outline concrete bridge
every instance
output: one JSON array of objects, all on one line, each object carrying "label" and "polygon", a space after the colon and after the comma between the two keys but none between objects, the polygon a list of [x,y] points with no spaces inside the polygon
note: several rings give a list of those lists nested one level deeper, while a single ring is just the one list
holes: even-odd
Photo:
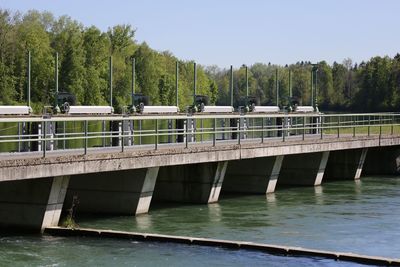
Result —
[{"label": "concrete bridge", "polygon": [[[82,118],[8,118],[7,123],[16,123],[19,130],[21,125],[36,122],[42,124],[43,133],[20,136],[7,135],[0,141],[20,147],[26,147],[25,143],[41,142],[42,151],[30,149],[17,152],[4,152],[0,154],[0,226],[39,229],[58,225],[62,211],[71,207],[74,195],[79,199],[78,212],[135,215],[148,212],[152,201],[166,201],[207,204],[218,201],[221,192],[233,192],[253,194],[272,194],[282,186],[318,186],[325,182],[341,179],[358,180],[362,175],[381,174],[396,174],[399,166],[400,146],[400,133],[397,128],[398,114],[316,115],[293,114],[235,115],[181,116]],[[54,126],[55,132],[49,132],[45,127],[57,122],[85,121],[84,133],[76,138],[76,133],[57,132],[60,127]],[[87,121],[119,121],[119,131],[98,132],[91,136],[87,128]],[[155,127],[149,134],[149,129],[126,129],[124,125],[143,123],[153,120]],[[77,139],[84,140],[81,147],[66,148],[62,141]],[[88,145],[91,139],[102,138],[110,140],[109,146]],[[153,137],[152,141],[138,145],[136,140],[139,136]],[[217,120],[237,121],[236,126],[218,125]],[[174,121],[175,129],[168,126],[161,127],[163,121]],[[185,128],[178,128],[179,120],[185,120]],[[207,124],[207,120],[213,123],[199,128],[199,124]]]}]

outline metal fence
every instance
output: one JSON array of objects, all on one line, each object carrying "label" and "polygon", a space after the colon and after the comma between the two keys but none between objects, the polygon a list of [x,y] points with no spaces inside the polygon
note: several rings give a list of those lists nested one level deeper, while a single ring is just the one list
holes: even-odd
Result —
[{"label": "metal fence", "polygon": [[131,149],[153,150],[165,147],[216,146],[222,144],[241,144],[241,142],[285,142],[289,140],[297,140],[352,137],[378,135],[376,136],[400,134],[400,113],[336,114],[319,114],[315,113],[307,114],[249,114],[244,115],[234,114],[165,115],[129,116],[73,116],[0,118],[0,150],[1,154],[14,153],[31,153],[46,157],[46,153],[64,152],[81,154],[108,149],[112,151],[123,151]]}]

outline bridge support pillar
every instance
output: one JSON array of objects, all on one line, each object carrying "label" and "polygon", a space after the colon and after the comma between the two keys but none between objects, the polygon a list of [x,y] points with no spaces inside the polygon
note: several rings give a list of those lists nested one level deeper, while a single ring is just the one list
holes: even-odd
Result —
[{"label": "bridge support pillar", "polygon": [[5,182],[0,183],[0,223],[1,227],[10,228],[17,228],[37,231],[42,230],[46,227],[58,225],[70,177],[68,176],[59,176],[61,177],[34,179],[32,180],[21,180]]},{"label": "bridge support pillar", "polygon": [[400,172],[400,146],[394,146],[392,147],[385,147],[369,148],[368,153],[365,159],[365,162],[362,174],[365,175],[398,175]]},{"label": "bridge support pillar", "polygon": [[77,213],[94,213],[134,215],[148,212],[151,201],[159,167],[119,171],[96,173],[72,176],[66,199],[66,203],[71,203],[74,196],[77,196],[79,203],[77,206]]},{"label": "bridge support pillar", "polygon": [[148,168],[145,175],[142,188],[140,194],[140,195],[135,213],[135,215],[148,213],[153,195],[154,190],[159,170],[159,167],[154,167],[152,168]]},{"label": "bridge support pillar", "polygon": [[228,166],[223,188],[222,187],[223,192],[234,193],[249,193],[262,194],[274,192],[284,156],[277,156],[275,157],[269,157],[249,159],[231,161]]},{"label": "bridge support pillar", "polygon": [[206,163],[188,165],[183,165],[163,167],[160,168],[159,175],[154,194],[154,199],[160,201],[182,202],[193,203],[212,203],[218,201],[228,162]]},{"label": "bridge support pillar", "polygon": [[337,180],[358,179],[360,178],[363,167],[365,160],[367,154],[368,148],[361,149],[343,150],[329,152],[330,154],[326,169],[324,176],[324,180]]},{"label": "bridge support pillar", "polygon": [[320,185],[322,181],[327,163],[329,155],[329,151],[324,152],[312,153],[303,154],[286,155],[282,163],[282,165],[278,180],[278,186],[283,185]]}]

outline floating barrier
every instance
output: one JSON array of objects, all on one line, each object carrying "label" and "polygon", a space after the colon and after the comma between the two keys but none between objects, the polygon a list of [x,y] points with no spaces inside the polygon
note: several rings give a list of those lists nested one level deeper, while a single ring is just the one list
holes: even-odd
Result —
[{"label": "floating barrier", "polygon": [[84,228],[75,229],[59,227],[49,227],[44,230],[44,233],[59,236],[80,236],[99,237],[121,239],[126,239],[142,241],[165,242],[204,246],[221,247],[231,249],[241,249],[264,252],[271,254],[290,256],[317,257],[341,261],[354,262],[371,265],[396,266],[400,266],[400,259],[395,259],[355,254],[351,253],[338,252],[310,249],[299,247],[284,246],[278,245],[249,242],[235,241],[215,239],[168,235],[131,232],[107,230],[103,230]]}]

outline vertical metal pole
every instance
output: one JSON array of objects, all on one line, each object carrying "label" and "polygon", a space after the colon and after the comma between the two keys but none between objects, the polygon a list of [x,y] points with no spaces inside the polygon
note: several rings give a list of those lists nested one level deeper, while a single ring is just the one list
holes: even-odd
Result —
[{"label": "vertical metal pole", "polygon": [[230,105],[233,106],[233,94],[234,96],[233,91],[233,67],[231,64],[230,69]]},{"label": "vertical metal pole", "polygon": [[318,86],[317,88],[318,82],[318,69],[316,69],[315,72],[315,107],[317,110],[318,106]]},{"label": "vertical metal pole", "polygon": [[370,124],[371,126],[370,114],[368,117],[368,136],[370,136]]},{"label": "vertical metal pole", "polygon": [[110,96],[110,105],[112,108],[113,104],[113,96],[112,98],[113,92],[113,71],[112,56],[110,56],[109,59],[109,80]]},{"label": "vertical metal pole", "polygon": [[321,119],[320,124],[320,138],[323,139],[323,128],[324,130],[323,126],[324,127],[323,123],[324,125],[324,117],[320,116],[320,121]]},{"label": "vertical metal pole", "polygon": [[394,133],[394,114],[392,115],[391,126],[391,135],[395,134]]},{"label": "vertical metal pole", "polygon": [[285,130],[286,126],[285,128],[286,122],[286,118],[284,117],[282,117],[282,127],[281,125],[282,131],[281,129],[282,133],[282,138],[284,143],[285,141],[285,137],[286,139],[285,134],[286,136]]},{"label": "vertical metal pole", "polygon": [[382,131],[382,117],[380,114],[379,119],[379,139],[381,139]]},{"label": "vertical metal pole", "polygon": [[303,120],[303,125],[302,138],[303,142],[305,139],[305,124],[306,118],[304,115]]},{"label": "vertical metal pole", "polygon": [[46,146],[47,148],[46,140],[46,136],[47,122],[45,121],[43,121],[43,125],[42,129],[43,133],[42,132],[43,139],[42,144],[43,156],[45,159],[46,155]]},{"label": "vertical metal pole", "polygon": [[142,143],[142,120],[139,120],[139,145],[143,144]]},{"label": "vertical metal pole", "polygon": [[188,124],[189,120],[188,119],[184,121],[185,127],[184,125],[185,131],[185,148],[188,148]]},{"label": "vertical metal pole", "polygon": [[87,154],[88,138],[87,139],[88,135],[88,122],[86,119],[84,122],[84,152],[85,156]]},{"label": "vertical metal pole", "polygon": [[131,104],[133,108],[134,106],[134,102],[135,86],[135,70],[136,72],[135,67],[136,63],[135,58],[132,57],[132,77],[131,94]]},{"label": "vertical metal pole", "polygon": [[245,69],[246,71],[246,97],[250,96],[249,95],[249,91],[248,76],[248,68],[247,65]]},{"label": "vertical metal pole", "polygon": [[353,137],[355,137],[356,131],[356,119],[355,118],[357,117],[353,116],[352,115],[353,125]]},{"label": "vertical metal pole", "polygon": [[63,148],[65,151],[66,147],[66,139],[65,141],[66,135],[66,123],[67,122],[63,121]]},{"label": "vertical metal pole", "polygon": [[215,117],[214,119],[213,130],[213,147],[215,147],[216,143],[216,126],[217,122]]},{"label": "vertical metal pole", "polygon": [[279,106],[279,75],[278,71],[279,73],[278,67],[276,70],[276,105]]},{"label": "vertical metal pole", "polygon": [[254,140],[254,134],[255,126],[254,128],[255,123],[254,125],[254,119],[249,119],[249,126],[248,126],[250,130],[251,128],[252,137]]},{"label": "vertical metal pole", "polygon": [[31,104],[31,51],[28,51],[28,69],[27,73],[28,79],[27,83],[28,81],[27,87],[28,85],[27,96],[27,104],[29,108]]},{"label": "vertical metal pole", "polygon": [[197,91],[196,93],[197,87],[197,71],[196,64],[194,61],[194,76],[193,91],[193,103],[195,106],[196,102],[196,97]]},{"label": "vertical metal pole", "polygon": [[[18,140],[22,139],[21,138],[21,125],[18,121],[17,125],[18,131]],[[18,141],[18,152],[21,152],[21,143],[22,142]]]},{"label": "vertical metal pole", "polygon": [[58,95],[58,52],[56,52],[55,57],[55,97],[54,102],[55,100],[54,107],[57,108],[58,106],[58,99],[57,101]]},{"label": "vertical metal pole", "polygon": [[261,143],[265,142],[264,141],[264,118],[262,118],[261,121]]},{"label": "vertical metal pole", "polygon": [[240,119],[241,118],[237,119],[237,129],[238,135],[237,133],[238,139],[238,143],[240,146],[241,138],[241,134],[240,130],[241,131],[240,123]]},{"label": "vertical metal pole", "polygon": [[200,137],[200,141],[202,144],[203,140],[203,130],[204,126],[203,123],[203,119],[200,119],[200,132],[201,132]]},{"label": "vertical metal pole", "polygon": [[105,139],[106,138],[105,135],[106,123],[103,119],[102,124],[102,136],[103,134],[102,143],[102,144],[104,148],[106,144]]},{"label": "vertical metal pole", "polygon": [[289,97],[292,98],[292,73],[290,69],[289,70]]},{"label": "vertical metal pole", "polygon": [[179,84],[179,63],[177,60],[176,65],[176,73],[175,71],[176,77],[175,81],[176,85],[175,83],[176,91],[176,105],[178,108],[179,104],[179,96],[178,92]]},{"label": "vertical metal pole", "polygon": [[314,95],[314,90],[313,86],[314,88],[313,73],[313,69],[311,69],[311,106],[314,106],[314,98],[313,93]]},{"label": "vertical metal pole", "polygon": [[341,137],[340,136],[340,116],[338,116],[337,131],[337,138]]},{"label": "vertical metal pole", "polygon": [[156,119],[155,122],[155,150],[159,149],[158,148],[158,119]]},{"label": "vertical metal pole", "polygon": [[125,128],[124,129],[125,120],[122,119],[121,122],[121,152],[124,152],[125,140],[124,136]]}]

